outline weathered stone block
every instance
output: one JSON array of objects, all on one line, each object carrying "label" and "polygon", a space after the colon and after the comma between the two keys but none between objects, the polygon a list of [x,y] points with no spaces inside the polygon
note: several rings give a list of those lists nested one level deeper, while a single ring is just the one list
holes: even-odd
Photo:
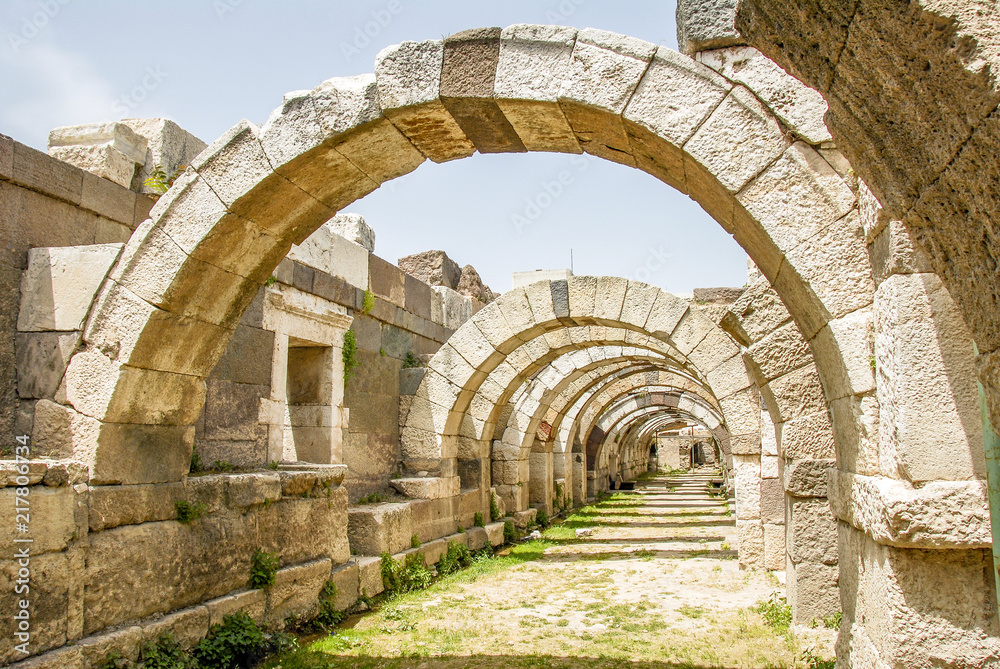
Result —
[{"label": "weathered stone block", "polygon": [[331,575],[331,561],[324,559],[279,570],[275,577],[275,583],[267,589],[267,606],[266,619],[273,624],[283,623],[289,616],[297,616],[307,619],[313,617],[318,609],[318,594]]},{"label": "weathered stone block", "polygon": [[362,596],[373,597],[385,590],[381,572],[381,559],[378,557],[369,557],[361,556],[354,559],[358,567],[359,579],[359,591]]},{"label": "weathered stone block", "polygon": [[[265,550],[279,554],[285,564],[305,561],[324,556],[330,558],[335,565],[346,563],[350,556],[348,537],[347,490],[341,486],[321,493],[315,498],[303,499],[287,498],[256,509],[259,534],[258,540]],[[303,533],[301,527],[309,527],[311,532]]]},{"label": "weathered stone block", "polygon": [[791,560],[797,564],[802,562],[836,565],[838,560],[837,537],[837,522],[833,515],[828,500],[819,498],[809,499],[786,497],[787,550]]},{"label": "weathered stone block", "polygon": [[18,316],[18,331],[66,331],[81,330],[87,313],[101,283],[122,249],[121,244],[102,244],[82,247],[38,248],[28,250],[29,263],[21,282],[21,304]]},{"label": "weathered stone block", "polygon": [[435,162],[443,162],[472,155],[476,147],[467,137],[439,98],[444,52],[444,44],[440,39],[422,42],[406,42],[383,49],[376,57],[375,69],[380,107],[386,115],[410,140],[422,153]]},{"label": "weathered stone block", "polygon": [[563,82],[567,76],[577,30],[567,27],[518,24],[502,29],[499,56],[493,93],[500,108],[527,149],[576,153],[582,152],[569,125],[557,102]]},{"label": "weathered stone block", "polygon": [[765,523],[763,527],[764,544],[763,563],[764,568],[769,570],[776,571],[784,570],[786,565],[785,544],[785,529],[784,525]]},{"label": "weathered stone block", "polygon": [[267,603],[267,595],[265,590],[248,590],[206,601],[203,606],[209,611],[209,625],[222,624],[225,616],[241,611],[245,612],[256,621],[263,621]]},{"label": "weathered stone block", "polygon": [[80,517],[83,526],[78,526],[77,511],[78,505],[86,505],[86,487],[79,493],[75,487],[65,486],[56,488],[35,485],[29,488],[29,494],[26,500],[30,506],[15,507],[16,487],[7,487],[0,490],[0,499],[10,510],[11,524],[6,526],[11,529],[0,540],[0,549],[4,550],[3,556],[13,556],[16,550],[23,547],[13,542],[19,535],[13,531],[13,516],[16,508],[30,516],[30,537],[33,541],[30,547],[32,554],[65,550],[72,541],[86,533],[85,521]]},{"label": "weathered stone block", "polygon": [[468,546],[471,551],[476,551],[481,549],[491,541],[487,531],[482,527],[471,527],[466,530],[466,534],[468,535]]},{"label": "weathered stone block", "polygon": [[[761,520],[766,524],[783,525],[785,521],[785,496],[782,488],[781,479],[761,479]],[[775,567],[776,570],[782,567]]]},{"label": "weathered stone block", "polygon": [[759,519],[742,520],[737,518],[736,522],[737,538],[737,547],[739,558],[740,568],[762,568],[764,548],[763,527]]},{"label": "weathered stone block", "polygon": [[[18,622],[12,616],[21,609],[18,601],[27,598],[29,602],[30,626],[31,639],[29,647],[33,653],[66,644],[69,629],[68,619],[76,597],[72,574],[74,569],[83,567],[82,559],[80,565],[72,565],[65,552],[40,554],[32,547],[29,567],[31,572],[30,597],[16,593],[21,568],[15,556],[15,547],[20,550],[26,544],[11,544],[5,540],[4,559],[0,561],[0,604],[7,613],[0,623],[0,662],[7,663],[24,657],[14,646],[21,642],[13,635],[18,629]],[[31,525],[34,534],[44,520],[33,518]],[[6,496],[3,503],[8,503],[12,514],[14,508],[12,498]],[[5,533],[14,538],[12,529]]]},{"label": "weathered stone block", "polygon": [[155,643],[167,632],[171,633],[178,642],[185,648],[193,646],[200,641],[207,635],[210,624],[210,609],[206,606],[195,606],[163,617],[150,623],[143,625],[142,634],[142,640],[143,644]]},{"label": "weathered stone block", "polygon": [[397,553],[409,547],[414,528],[409,503],[382,504],[353,507],[348,511],[348,527],[347,531],[352,553],[359,555],[379,555],[384,552],[392,554]]},{"label": "weathered stone block", "polygon": [[805,460],[786,460],[783,469],[783,485],[786,492],[790,495],[797,497],[827,497],[827,471],[835,466],[835,461],[831,459],[807,459]]},{"label": "weathered stone block", "polygon": [[504,521],[499,521],[497,522],[487,523],[485,528],[490,544],[494,546],[499,546],[503,544],[503,535]]},{"label": "weathered stone block", "polygon": [[334,569],[330,575],[330,580],[338,590],[334,603],[335,608],[342,611],[352,607],[358,599],[359,593],[359,569],[357,563],[351,562]]},{"label": "weathered stone block", "polygon": [[677,3],[676,12],[677,38],[679,49],[690,56],[699,51],[746,43],[735,27],[737,0],[681,0]]},{"label": "weathered stone block", "polygon": [[437,477],[393,479],[390,483],[398,492],[409,497],[419,499],[439,499],[453,497],[460,492],[460,477],[455,476],[443,478]]}]

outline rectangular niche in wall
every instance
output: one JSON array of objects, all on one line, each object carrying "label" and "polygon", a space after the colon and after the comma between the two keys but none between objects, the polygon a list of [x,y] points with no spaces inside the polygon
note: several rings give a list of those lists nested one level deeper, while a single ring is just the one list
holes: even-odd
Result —
[{"label": "rectangular niche in wall", "polygon": [[286,428],[285,437],[292,443],[286,443],[286,452],[290,450],[294,452],[298,461],[324,463],[333,461],[333,437],[332,416],[334,348],[289,336],[288,347],[286,391]]}]

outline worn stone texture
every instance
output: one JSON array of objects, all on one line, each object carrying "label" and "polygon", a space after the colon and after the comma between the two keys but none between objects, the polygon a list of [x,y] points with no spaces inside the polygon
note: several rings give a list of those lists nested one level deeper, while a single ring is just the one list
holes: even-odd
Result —
[{"label": "worn stone texture", "polygon": [[985,483],[981,481],[932,481],[915,488],[905,482],[876,476],[862,476],[834,469],[828,469],[829,498],[834,514],[842,520],[862,530],[877,543],[908,548],[944,548],[949,547],[982,548],[990,545],[990,528]]},{"label": "worn stone texture", "polygon": [[54,248],[38,248],[30,250],[28,265],[21,282],[21,300],[17,326],[19,331],[66,331],[81,330],[88,310],[103,280],[122,249],[121,244],[102,244],[89,246]]},{"label": "worn stone texture", "polygon": [[677,42],[682,52],[692,56],[698,51],[746,43],[735,27],[737,0],[681,0],[677,3],[676,12]]},{"label": "worn stone texture", "polygon": [[386,552],[392,554],[400,552],[410,546],[410,539],[413,533],[412,519],[409,504],[378,504],[354,507],[349,511],[348,534],[353,554],[361,555],[376,556]]},{"label": "worn stone texture", "polygon": [[880,468],[883,475],[917,482],[936,480],[961,480],[985,476],[985,462],[982,458],[981,425],[978,396],[974,385],[975,369],[971,338],[950,296],[939,279],[933,274],[891,275],[875,293],[875,356],[880,414]]},{"label": "worn stone texture", "polygon": [[459,293],[467,297],[475,299],[484,304],[491,302],[496,296],[488,286],[484,284],[479,274],[472,265],[467,265],[462,267],[460,277],[455,289]]},{"label": "worn stone texture", "polygon": [[846,523],[840,522],[839,535],[844,557],[839,584],[843,594],[843,622],[837,644],[838,657],[844,658],[850,653],[854,661],[889,662],[919,667],[957,665],[988,666],[1000,656],[1000,636],[995,617],[989,550],[913,550],[881,545]]},{"label": "worn stone texture", "polygon": [[169,119],[159,118],[137,118],[135,119],[123,119],[120,123],[132,129],[134,133],[146,139],[147,148],[139,165],[130,187],[138,192],[145,193],[157,192],[144,183],[158,166],[169,176],[189,165],[207,145],[201,140],[185,130]]},{"label": "worn stone texture", "polygon": [[449,257],[446,252],[438,250],[432,250],[400,258],[397,262],[398,268],[431,286],[442,286],[457,290],[462,275],[462,271],[456,262]]},{"label": "worn stone texture", "polygon": [[786,72],[777,64],[752,47],[737,46],[728,48],[705,51],[697,54],[696,59],[733,81],[744,85],[756,94],[769,108],[780,119],[801,138],[816,146],[832,139],[824,121],[827,105],[820,92],[806,86]]},{"label": "worn stone texture", "polygon": [[380,104],[384,113],[393,123],[422,153],[435,162],[443,162],[472,155],[476,147],[465,135],[462,129],[439,98],[444,51],[444,43],[438,39],[424,42],[406,42],[382,50],[376,57],[375,70]]}]

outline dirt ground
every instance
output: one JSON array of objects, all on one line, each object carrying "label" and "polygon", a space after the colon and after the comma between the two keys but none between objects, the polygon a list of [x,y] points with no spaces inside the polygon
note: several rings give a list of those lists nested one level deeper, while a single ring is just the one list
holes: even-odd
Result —
[{"label": "dirt ground", "polygon": [[735,549],[735,527],[725,500],[709,495],[708,483],[714,473],[702,471],[654,478],[602,502],[573,512],[565,522],[546,529],[542,539],[524,543],[496,558],[477,561],[471,568],[444,578],[425,590],[389,598],[372,612],[348,621],[347,626],[294,654],[268,661],[268,669],[307,669],[353,667],[447,668],[456,667],[619,667],[625,665],[656,669],[670,667],[831,667],[833,631],[820,624],[816,629],[789,631],[779,580],[773,573],[739,570]]}]

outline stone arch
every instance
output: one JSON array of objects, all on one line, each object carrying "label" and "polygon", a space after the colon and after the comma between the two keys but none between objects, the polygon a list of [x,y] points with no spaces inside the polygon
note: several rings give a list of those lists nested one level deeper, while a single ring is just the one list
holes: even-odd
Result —
[{"label": "stone arch", "polygon": [[702,425],[711,431],[724,425],[721,413],[700,396],[681,393],[676,402],[665,394],[654,392],[647,396],[636,396],[629,393],[614,399],[601,413],[600,417],[592,424],[591,431],[596,430],[602,437],[595,458],[595,467],[607,458],[606,449],[629,424],[643,417],[669,412],[677,414]]},{"label": "stone arch", "polygon": [[[300,242],[338,210],[391,179],[410,172],[428,158],[439,163],[481,151],[584,151],[644,170],[695,198],[747,251],[776,288],[803,332],[832,369],[848,369],[830,324],[871,302],[871,273],[857,237],[856,198],[848,183],[809,145],[787,139],[773,114],[747,89],[669,49],[598,30],[520,25],[463,33],[443,41],[409,42],[382,50],[376,61],[376,74],[327,81],[315,90],[290,94],[261,129],[242,121],[204,151],[161,200],[130,240],[91,308],[82,349],[75,354],[66,373],[65,399],[98,434],[96,447],[81,444],[97,482],[142,482],[174,479],[185,473],[193,425],[205,394],[203,381],[223,351],[237,319],[293,242]],[[851,395],[850,374],[831,375],[830,396]]]},{"label": "stone arch", "polygon": [[[491,455],[494,471],[493,484],[498,487],[509,506],[509,496],[516,492],[511,486],[527,484],[535,486],[535,474],[525,471],[525,458],[544,459],[536,453],[552,453],[553,463],[559,454],[565,454],[565,442],[554,439],[559,423],[554,418],[589,390],[602,387],[605,380],[623,370],[634,370],[637,363],[641,372],[655,370],[659,380],[666,382],[674,380],[682,390],[701,395],[702,402],[715,405],[717,401],[708,390],[688,376],[680,374],[662,359],[648,356],[643,349],[629,351],[629,347],[613,347],[597,346],[586,350],[590,357],[579,360],[575,365],[571,358],[581,358],[582,351],[575,351],[553,361],[544,369],[547,373],[565,357],[570,364],[548,378],[542,372],[528,382],[523,383],[511,399],[508,406],[516,404],[494,428]],[[740,424],[740,416],[734,416],[732,421],[743,429],[750,429]],[[540,395],[534,391],[539,385],[545,389]],[[520,469],[515,472],[513,462],[520,462]],[[541,429],[542,424],[549,425],[544,436]],[[519,421],[509,421],[516,413],[520,416]],[[554,448],[555,443],[563,443],[563,448]],[[569,395],[564,392],[573,388]]]},{"label": "stone arch", "polygon": [[[808,85],[821,92],[830,104],[827,119],[831,133],[874,195],[870,201],[879,216],[864,228],[870,241],[895,224],[905,226],[907,238],[893,241],[914,268],[932,268],[946,285],[979,347],[979,376],[986,389],[993,425],[1000,425],[1000,286],[982,277],[995,277],[1000,266],[1000,226],[995,215],[1000,196],[997,184],[998,105],[1000,88],[995,75],[1000,64],[995,38],[1000,12],[994,3],[917,2],[906,5],[838,2],[821,10],[816,2],[803,3],[800,11],[791,16],[768,0],[749,0],[741,4],[735,23],[747,40]],[[879,71],[877,95],[871,95],[875,82],[868,74]],[[821,50],[812,49],[813,36],[820,36]],[[922,254],[915,254],[909,234]]]},{"label": "stone arch", "polygon": [[[633,341],[648,341],[671,353],[667,357],[679,368],[698,379],[717,396],[739,398],[739,392],[751,386],[738,349],[721,329],[687,303],[657,288],[624,279],[605,277],[572,277],[568,281],[540,282],[505,294],[462,326],[431,360],[401,432],[404,462],[423,471],[452,469],[432,461],[453,459],[467,410],[484,425],[474,431],[483,434],[491,432],[501,409],[519,386],[542,365],[557,358],[560,352],[585,345],[608,344],[609,331],[634,331]],[[585,334],[589,341],[572,344],[567,330],[586,325],[598,331]],[[514,353],[526,345],[536,345],[535,357],[510,362]],[[478,394],[487,401],[477,409],[473,401]],[[483,390],[482,386],[493,383],[494,390]],[[560,348],[551,349],[546,337]]]}]

